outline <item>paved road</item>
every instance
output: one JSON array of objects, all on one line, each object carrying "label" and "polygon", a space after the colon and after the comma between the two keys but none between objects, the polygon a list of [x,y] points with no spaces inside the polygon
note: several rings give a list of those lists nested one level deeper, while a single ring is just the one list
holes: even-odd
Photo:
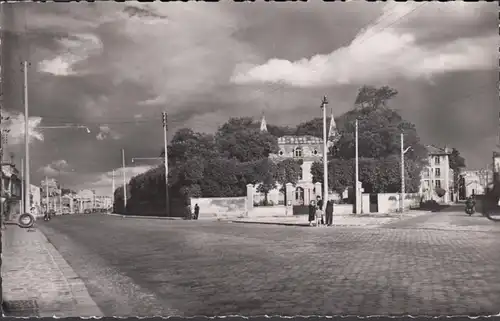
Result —
[{"label": "paved road", "polygon": [[[325,228],[291,227],[192,221],[170,221],[147,219],[130,219],[101,215],[77,215],[56,218],[40,227],[86,284],[93,298],[107,316],[185,315],[318,315],[354,314],[359,315],[388,314],[436,315],[449,314],[491,314],[500,312],[500,234],[495,232],[454,231],[398,229]],[[459,213],[433,213],[446,219]],[[428,220],[437,220],[435,216],[429,216]]]}]

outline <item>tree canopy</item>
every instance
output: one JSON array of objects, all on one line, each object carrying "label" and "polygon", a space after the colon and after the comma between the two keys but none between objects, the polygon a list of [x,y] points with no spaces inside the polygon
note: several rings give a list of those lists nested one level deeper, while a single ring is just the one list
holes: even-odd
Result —
[{"label": "tree canopy", "polygon": [[[336,120],[337,127],[340,136],[334,147],[329,149],[329,187],[341,193],[346,187],[354,186],[355,130],[356,119],[358,122],[359,178],[366,192],[399,192],[401,184],[400,172],[401,134],[403,134],[405,147],[411,147],[405,155],[405,178],[406,190],[410,192],[417,191],[420,183],[420,172],[427,159],[427,150],[421,143],[414,124],[404,120],[398,112],[387,107],[387,101],[397,95],[397,91],[387,86],[379,88],[364,86],[359,92],[355,102],[357,107],[339,116]],[[318,133],[323,129],[321,119],[315,119],[297,126],[307,130],[309,134]],[[323,168],[321,164],[313,164],[313,181],[323,182]]]}]

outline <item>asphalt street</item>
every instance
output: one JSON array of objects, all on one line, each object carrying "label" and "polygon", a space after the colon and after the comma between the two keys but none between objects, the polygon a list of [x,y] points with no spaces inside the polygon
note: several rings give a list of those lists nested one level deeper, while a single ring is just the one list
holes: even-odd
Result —
[{"label": "asphalt street", "polygon": [[[403,224],[373,229],[336,227],[328,228],[293,227],[194,221],[173,221],[149,219],[130,219],[98,214],[56,217],[48,223],[39,222],[39,227],[83,280],[97,304],[107,316],[200,315],[354,315],[407,314],[413,315],[494,314],[500,312],[500,223],[491,222],[481,216],[469,217],[462,212],[449,211],[440,213],[432,213]],[[465,224],[495,224],[499,227],[486,232],[424,229],[440,222],[461,222]]]}]

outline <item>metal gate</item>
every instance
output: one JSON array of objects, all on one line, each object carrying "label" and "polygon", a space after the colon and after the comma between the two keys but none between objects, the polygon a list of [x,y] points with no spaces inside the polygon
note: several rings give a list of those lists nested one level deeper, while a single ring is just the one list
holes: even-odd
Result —
[{"label": "metal gate", "polygon": [[378,213],[378,194],[371,194],[369,195],[370,203],[370,213]]}]

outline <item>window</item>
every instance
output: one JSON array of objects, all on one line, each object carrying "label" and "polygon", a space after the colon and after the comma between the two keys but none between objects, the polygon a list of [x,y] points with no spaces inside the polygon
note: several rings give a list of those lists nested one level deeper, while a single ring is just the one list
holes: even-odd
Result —
[{"label": "window", "polygon": [[441,180],[436,180],[435,183],[435,187],[437,188],[441,188]]},{"label": "window", "polygon": [[436,177],[440,177],[441,176],[440,173],[440,168],[436,168],[435,171],[435,175]]},{"label": "window", "polygon": [[301,180],[303,180],[303,173],[302,168],[300,172],[299,173],[298,178],[299,182]]},{"label": "window", "polygon": [[302,157],[302,149],[301,147],[297,147],[294,152],[294,156],[297,157]]},{"label": "window", "polygon": [[314,148],[313,154],[316,155],[318,154],[318,151],[315,149]]},{"label": "window", "polygon": [[440,163],[440,157],[439,156],[435,156],[434,159],[434,163],[437,165],[441,164]]},{"label": "window", "polygon": [[279,152],[280,157],[281,156],[283,155],[283,151],[281,149]]}]

